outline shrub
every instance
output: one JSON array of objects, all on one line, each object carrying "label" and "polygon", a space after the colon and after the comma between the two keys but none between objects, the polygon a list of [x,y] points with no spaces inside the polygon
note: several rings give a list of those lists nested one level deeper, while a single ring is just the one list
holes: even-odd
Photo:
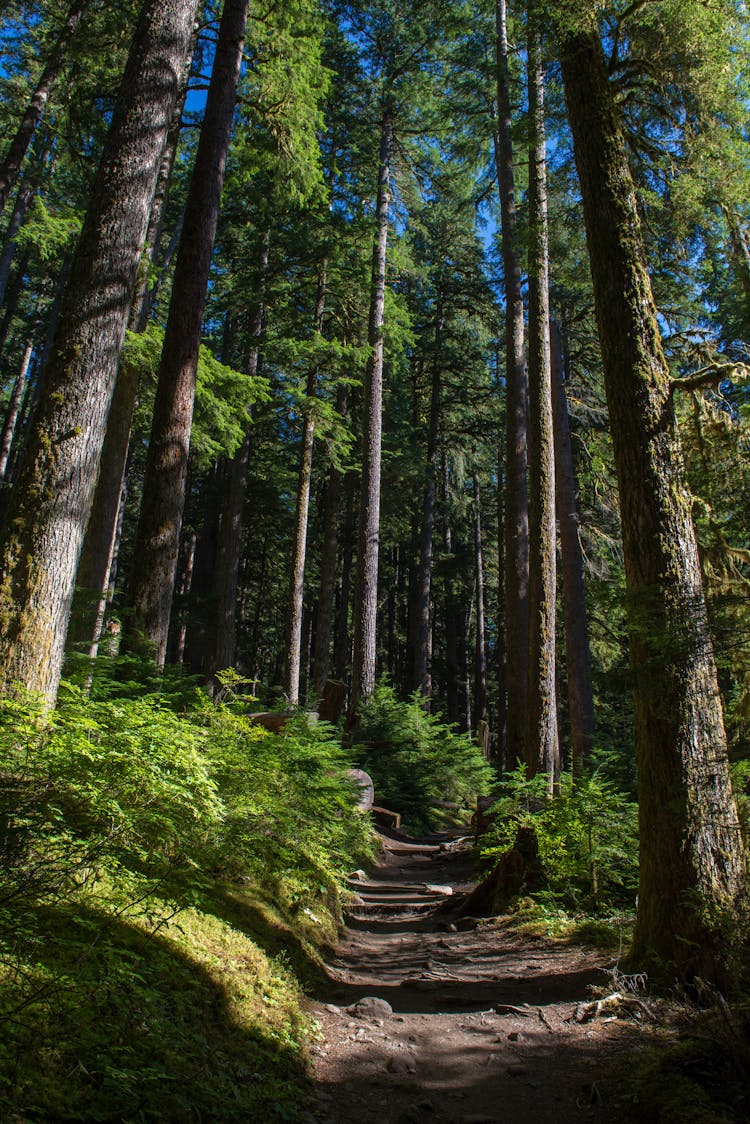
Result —
[{"label": "shrub", "polygon": [[503,777],[499,798],[492,808],[494,822],[482,850],[483,859],[490,862],[512,845],[520,825],[532,826],[536,832],[543,869],[551,891],[568,906],[597,910],[604,905],[633,904],[637,890],[638,868],[637,808],[596,773],[574,783],[569,773],[561,778],[559,793],[550,799],[547,795],[545,774],[527,779],[525,766]]},{"label": "shrub", "polygon": [[487,791],[492,783],[493,771],[484,760],[478,747],[468,736],[459,734],[426,711],[417,693],[408,701],[399,701],[391,688],[381,685],[362,706],[353,741],[358,763],[373,776],[377,800],[403,815],[406,824],[416,830],[433,828],[438,821],[434,801],[448,801],[470,806],[479,792]]}]

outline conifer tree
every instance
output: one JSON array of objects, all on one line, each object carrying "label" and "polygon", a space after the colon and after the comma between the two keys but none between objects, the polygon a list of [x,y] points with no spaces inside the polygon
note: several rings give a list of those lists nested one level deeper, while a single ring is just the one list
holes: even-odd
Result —
[{"label": "conifer tree", "polygon": [[95,483],[108,412],[167,129],[171,121],[197,7],[197,0],[147,0],[141,12],[102,160],[96,178],[81,239],[72,267],[52,356],[46,370],[44,390],[8,513],[0,548],[2,577],[0,583],[0,680],[6,689],[18,681],[55,699],[77,566]]},{"label": "conifer tree", "polygon": [[642,966],[653,954],[675,967],[684,978],[702,977],[723,986],[731,975],[731,934],[736,931],[745,870],[743,847],[729,780],[725,731],[694,530],[674,414],[673,389],[662,346],[646,260],[633,181],[597,25],[586,4],[557,5],[558,34],[565,92],[579,173],[619,487],[628,596],[631,663],[634,684],[640,827],[640,887],[633,962]]}]

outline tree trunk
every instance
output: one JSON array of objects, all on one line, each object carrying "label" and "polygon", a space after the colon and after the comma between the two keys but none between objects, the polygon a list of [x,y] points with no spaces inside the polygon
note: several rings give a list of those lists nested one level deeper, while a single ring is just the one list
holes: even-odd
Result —
[{"label": "tree trunk", "polygon": [[4,209],[9,195],[17,178],[35,130],[42,117],[51,89],[66,60],[66,50],[88,5],[84,0],[74,0],[48,59],[6,154],[0,165],[0,212]]},{"label": "tree trunk", "polygon": [[508,763],[506,731],[507,721],[507,676],[506,647],[504,641],[507,610],[504,579],[505,565],[505,545],[504,490],[505,456],[504,442],[501,435],[499,440],[498,457],[497,500],[498,585],[497,592],[498,606],[496,628],[496,669],[498,696],[497,705],[497,738],[496,765],[500,775],[506,771]]},{"label": "tree trunk", "polygon": [[528,76],[529,98],[529,398],[528,466],[529,517],[529,615],[525,746],[528,777],[544,771],[551,796],[560,772],[556,698],[556,549],[554,453],[551,396],[549,316],[549,280],[543,66],[537,3],[533,0],[529,9]]},{"label": "tree trunk", "polygon": [[474,509],[474,541],[476,596],[475,670],[474,681],[474,708],[473,717],[481,745],[485,747],[486,741],[483,730],[488,718],[487,695],[486,628],[485,622],[484,566],[481,512],[481,501],[478,472],[473,473]]},{"label": "tree trunk", "polygon": [[582,17],[561,35],[561,63],[582,196],[618,481],[629,606],[631,664],[634,683],[640,831],[640,890],[632,961],[642,967],[654,953],[689,979],[697,975],[722,986],[730,972],[734,926],[744,878],[743,846],[729,779],[725,731],[691,512],[673,409],[669,370],[663,353],[637,210],[636,195],[599,36],[591,17]]},{"label": "tree trunk", "polygon": [[243,49],[248,0],[225,0],[203,123],[186,206],[185,223],[177,260],[159,374],[143,489],[130,597],[131,614],[126,635],[131,642],[140,635],[151,645],[157,667],[164,666],[184,504],[196,379],[203,315]]},{"label": "tree trunk", "polygon": [[[233,666],[236,658],[237,622],[237,595],[242,543],[245,501],[251,449],[251,427],[248,423],[242,443],[232,459],[229,468],[229,482],[222,510],[213,578],[213,599],[216,607],[215,622],[211,645],[203,670],[210,683],[217,672]],[[258,268],[258,294],[249,328],[251,339],[257,341],[261,335],[265,311],[265,290],[267,281],[270,250],[270,230],[265,231],[261,244]],[[260,357],[259,347],[251,348],[244,370],[252,378],[258,373]]]},{"label": "tree trunk", "polygon": [[[140,372],[132,367],[120,364],[110,409],[100,463],[99,474],[79,564],[68,637],[68,648],[85,648],[91,659],[95,659],[109,595],[110,574],[118,533],[118,518],[123,500],[126,469],[131,432],[140,383]],[[187,77],[194,48],[195,32],[185,58],[181,86],[161,159],[155,193],[150,213],[145,246],[130,312],[129,329],[142,333],[147,325],[150,306],[148,283],[149,271],[160,236],[187,89]]]},{"label": "tree trunk", "polygon": [[371,351],[365,374],[363,456],[355,595],[353,660],[350,717],[355,720],[359,701],[370,696],[375,687],[377,605],[382,424],[384,338],[383,334],[387,243],[389,222],[390,182],[390,169],[393,134],[393,115],[387,108],[382,120],[376,213],[377,232],[373,250],[372,279],[368,340]]},{"label": "tree trunk", "polygon": [[[329,674],[331,640],[333,629],[339,520],[343,487],[343,474],[336,465],[332,465],[326,490],[322,554],[320,566],[320,581],[317,605],[317,621],[313,669],[313,689],[317,698],[322,697],[324,686]],[[337,391],[336,411],[342,417],[347,411],[347,386],[341,383]]]},{"label": "tree trunk", "polygon": [[37,190],[37,185],[26,178],[18,191],[15,204],[6,233],[4,243],[0,257],[0,305],[4,302],[16,248],[15,240]]},{"label": "tree trunk", "polygon": [[0,480],[4,480],[9,459],[11,447],[25,388],[30,364],[34,349],[34,341],[31,337],[26,344],[20,370],[13,387],[0,436]]},{"label": "tree trunk", "polygon": [[459,669],[458,634],[458,609],[456,603],[454,576],[455,562],[453,551],[453,539],[449,505],[449,472],[447,460],[444,455],[442,469],[444,518],[443,539],[446,561],[444,590],[445,606],[446,652],[446,702],[448,723],[457,725],[459,721],[459,698],[458,691]]},{"label": "tree trunk", "polygon": [[0,680],[7,687],[19,681],[53,699],[56,695],[77,566],[94,489],[111,397],[142,250],[163,147],[178,92],[180,74],[197,7],[196,0],[147,0],[140,17],[68,285],[53,350],[44,378],[44,391],[11,503],[0,549]]},{"label": "tree trunk", "polygon": [[579,537],[579,516],[569,417],[563,377],[564,371],[559,327],[551,324],[551,362],[555,465],[556,510],[559,530],[564,604],[564,622],[571,736],[571,771],[575,778],[582,774],[593,746],[594,716],[591,657],[585,597],[583,557]]},{"label": "tree trunk", "polygon": [[349,623],[349,614],[351,595],[351,583],[353,564],[353,552],[356,530],[354,504],[355,479],[350,473],[345,479],[344,486],[346,500],[342,536],[342,554],[341,575],[338,598],[336,626],[334,641],[334,673],[337,680],[345,682],[351,654]]},{"label": "tree trunk", "polygon": [[505,568],[507,713],[506,736],[508,761],[524,760],[526,677],[528,642],[528,569],[529,563],[527,477],[527,436],[528,396],[520,257],[518,243],[511,121],[509,60],[506,0],[496,0],[497,54],[496,60],[498,113],[495,152],[501,207],[502,254],[506,302],[506,387]]},{"label": "tree trunk", "polygon": [[426,480],[423,495],[418,567],[414,603],[415,610],[413,690],[420,692],[425,698],[429,698],[431,611],[431,597],[438,442],[441,406],[441,341],[443,326],[443,314],[439,298],[435,319],[435,353],[432,374],[430,407],[427,438]]},{"label": "tree trunk", "polygon": [[[307,381],[296,507],[294,535],[292,549],[292,568],[290,584],[290,616],[288,628],[286,663],[286,693],[290,706],[298,706],[299,700],[300,670],[306,553],[309,505],[314,445],[315,415],[312,403],[316,395],[319,370],[317,362],[311,365]],[[322,261],[320,269],[315,314],[315,333],[321,335],[325,309],[327,261]]]},{"label": "tree trunk", "polygon": [[16,314],[21,294],[24,287],[24,279],[32,253],[28,249],[22,256],[14,271],[13,278],[9,283],[4,293],[4,306],[5,310],[0,328],[0,356],[2,356],[11,324]]}]

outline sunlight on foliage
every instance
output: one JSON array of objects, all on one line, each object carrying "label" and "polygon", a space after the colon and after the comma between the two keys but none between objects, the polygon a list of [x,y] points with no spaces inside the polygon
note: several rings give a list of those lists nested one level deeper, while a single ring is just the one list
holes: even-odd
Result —
[{"label": "sunlight on foliage", "polygon": [[521,766],[503,778],[499,798],[492,808],[493,826],[485,838],[481,853],[484,861],[493,862],[513,845],[520,825],[532,827],[537,835],[540,857],[552,896],[564,906],[597,910],[601,907],[614,904],[634,906],[638,877],[637,807],[596,773],[575,783],[568,773],[561,778],[559,794],[550,800],[546,793],[547,778],[543,774],[527,780],[525,767]]},{"label": "sunlight on foliage", "polygon": [[436,800],[451,801],[473,810],[478,793],[486,792],[492,783],[493,771],[485,762],[477,745],[427,712],[416,694],[407,702],[399,701],[391,688],[382,684],[362,706],[354,739],[354,749],[359,764],[370,773],[374,780],[377,801],[402,814],[407,825],[416,830],[434,828],[440,820],[433,805]]}]

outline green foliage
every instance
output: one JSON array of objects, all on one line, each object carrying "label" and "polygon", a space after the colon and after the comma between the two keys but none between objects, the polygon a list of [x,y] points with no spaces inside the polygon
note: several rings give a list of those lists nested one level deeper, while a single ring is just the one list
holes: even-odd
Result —
[{"label": "green foliage", "polygon": [[309,727],[302,718],[276,735],[250,723],[228,685],[226,699],[217,705],[195,691],[182,693],[191,706],[178,713],[156,693],[114,698],[90,698],[66,683],[54,713],[26,694],[0,700],[0,1013],[6,1028],[0,1054],[0,1116],[29,1112],[44,1119],[293,1119],[305,1024],[297,982],[280,955],[286,950],[297,974],[314,970],[317,944],[333,938],[344,874],[369,855],[369,822],[356,811],[341,746],[324,726]]},{"label": "green foliage", "polygon": [[498,801],[493,806],[494,823],[482,851],[483,859],[492,861],[513,845],[519,826],[532,826],[536,833],[541,861],[553,897],[567,906],[597,910],[608,905],[632,905],[637,891],[638,871],[637,808],[597,773],[574,782],[570,774],[564,774],[560,783],[560,792],[551,799],[546,795],[547,778],[543,774],[527,780],[524,765],[503,778]]},{"label": "green foliage", "polygon": [[402,814],[406,825],[416,830],[433,828],[440,821],[433,803],[437,800],[456,802],[471,808],[477,794],[488,790],[494,773],[484,760],[478,747],[469,737],[457,733],[425,710],[417,693],[407,702],[399,701],[390,687],[379,685],[371,698],[362,705],[354,738],[354,748],[359,764],[372,775],[377,801]]},{"label": "green foliage", "polygon": [[[191,432],[191,448],[198,468],[207,468],[221,455],[231,457],[242,442],[248,422],[248,410],[254,404],[268,400],[268,382],[262,376],[250,376],[221,363],[207,346],[200,345],[193,424]],[[127,332],[121,356],[121,363],[156,381],[164,340],[164,328],[151,322],[143,333]]]},{"label": "green foliage", "polygon": [[58,262],[65,252],[73,248],[81,230],[81,219],[79,215],[62,211],[53,214],[38,196],[32,204],[26,221],[14,239],[19,247],[35,250],[40,261],[46,264]]}]

